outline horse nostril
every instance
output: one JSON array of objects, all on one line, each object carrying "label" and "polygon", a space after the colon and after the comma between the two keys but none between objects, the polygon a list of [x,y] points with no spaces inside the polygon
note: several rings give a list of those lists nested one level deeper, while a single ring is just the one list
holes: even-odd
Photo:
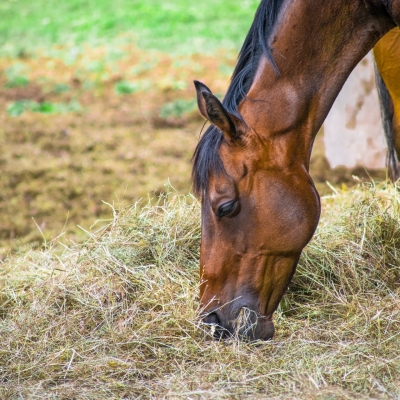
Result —
[{"label": "horse nostril", "polygon": [[219,317],[216,312],[213,312],[203,317],[203,322],[206,324],[211,326],[211,333],[214,338],[218,340],[220,340],[226,338],[230,336],[229,332],[227,329],[223,327],[221,319]]},{"label": "horse nostril", "polygon": [[203,318],[203,322],[206,324],[215,325],[220,325],[220,320],[216,313],[215,312],[207,315]]}]

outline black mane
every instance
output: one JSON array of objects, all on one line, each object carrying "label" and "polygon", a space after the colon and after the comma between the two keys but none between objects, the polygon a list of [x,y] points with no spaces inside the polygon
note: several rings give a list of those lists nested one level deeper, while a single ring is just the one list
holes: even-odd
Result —
[{"label": "black mane", "polygon": [[[232,76],[230,85],[226,95],[222,103],[229,112],[241,118],[237,107],[246,95],[253,81],[259,62],[261,55],[264,54],[277,74],[279,73],[272,55],[271,49],[268,45],[268,39],[275,24],[278,16],[279,11],[284,0],[262,0],[256,12],[254,20],[249,31],[239,54],[238,61]],[[201,196],[207,191],[210,171],[217,175],[220,174],[226,174],[222,161],[219,156],[218,151],[223,139],[223,135],[219,129],[213,125],[210,125],[200,140],[196,148],[192,158],[193,165],[192,169],[193,191],[197,196]]]}]

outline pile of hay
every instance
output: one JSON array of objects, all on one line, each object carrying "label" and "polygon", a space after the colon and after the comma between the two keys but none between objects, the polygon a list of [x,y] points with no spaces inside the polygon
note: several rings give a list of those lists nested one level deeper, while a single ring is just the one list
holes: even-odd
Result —
[{"label": "pile of hay", "polygon": [[396,188],[370,185],[358,188],[350,193],[341,192],[323,199],[323,215],[316,235],[304,252],[294,279],[275,317],[277,332],[274,340],[266,343],[245,343],[234,340],[219,342],[212,340],[206,328],[198,324],[197,313],[198,295],[199,205],[192,197],[171,196],[170,200],[115,212],[113,223],[81,246],[60,250],[60,246],[16,256],[0,265],[0,399],[7,399],[112,399],[178,397],[195,398],[242,398],[250,395],[254,398],[398,398],[400,394],[400,197]]}]

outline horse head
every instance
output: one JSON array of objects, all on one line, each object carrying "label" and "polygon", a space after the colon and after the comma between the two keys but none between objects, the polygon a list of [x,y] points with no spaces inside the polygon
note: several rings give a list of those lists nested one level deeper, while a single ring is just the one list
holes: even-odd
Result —
[{"label": "horse head", "polygon": [[286,165],[283,155],[275,152],[281,140],[266,140],[246,119],[246,108],[241,109],[241,117],[231,114],[203,83],[195,82],[200,112],[212,123],[200,142],[195,152],[193,176],[195,189],[202,196],[202,232],[200,266],[201,281],[200,292],[202,314],[204,323],[216,325],[215,336],[226,337],[236,333],[251,340],[272,338],[274,331],[272,316],[289,284],[302,250],[314,233],[319,217],[319,197],[307,172],[301,164],[291,163]]},{"label": "horse head", "polygon": [[311,238],[318,223],[320,212],[319,196],[308,173],[311,152],[314,139],[342,86],[353,68],[386,32],[394,27],[400,16],[400,0],[387,3],[380,1],[351,1],[337,0],[329,2],[329,7],[318,7],[313,0],[298,1],[262,0],[240,53],[227,93],[222,104],[203,83],[195,82],[199,110],[212,123],[200,140],[194,153],[192,174],[195,193],[202,198],[202,234],[200,258],[201,285],[200,290],[200,304],[204,322],[216,326],[215,335],[221,338],[237,333],[251,340],[272,338],[274,333],[272,317],[293,275],[302,251]]}]

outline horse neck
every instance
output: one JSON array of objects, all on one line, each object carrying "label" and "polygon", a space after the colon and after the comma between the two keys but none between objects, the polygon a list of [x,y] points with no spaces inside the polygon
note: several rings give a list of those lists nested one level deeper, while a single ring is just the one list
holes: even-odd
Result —
[{"label": "horse neck", "polygon": [[311,150],[314,138],[350,72],[382,36],[394,26],[380,1],[370,1],[371,5],[363,0],[333,0],[321,2],[320,6],[313,0],[287,0],[284,4],[269,42],[279,71],[278,76],[265,57],[261,57],[253,83],[239,109],[246,122],[261,140],[268,143],[268,152],[278,152],[282,157],[266,157],[272,160],[279,160],[280,166],[295,162],[299,163],[308,169]]}]

